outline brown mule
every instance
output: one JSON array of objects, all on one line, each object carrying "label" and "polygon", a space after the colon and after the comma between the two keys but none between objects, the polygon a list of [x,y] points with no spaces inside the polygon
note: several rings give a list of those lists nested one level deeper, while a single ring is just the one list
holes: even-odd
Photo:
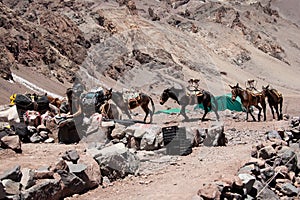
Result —
[{"label": "brown mule", "polygon": [[[154,103],[151,97],[143,93],[138,93],[140,94],[136,97],[128,100],[128,107],[129,109],[133,109],[138,107],[140,106],[146,114],[143,121],[146,123],[147,116],[150,114],[150,122],[148,123],[151,123],[153,119],[153,115],[155,111]],[[152,111],[150,110],[148,106],[151,101],[152,107]]]},{"label": "brown mule", "polygon": [[[265,86],[267,87],[262,86],[263,92],[267,98],[273,117],[274,120],[275,118],[273,107],[274,107],[277,115],[277,119],[280,120],[284,119],[283,118],[282,111],[283,100],[283,96],[280,92],[275,89],[269,89],[269,85]],[[279,107],[279,112],[278,109],[278,105]]]},{"label": "brown mule", "polygon": [[[240,88],[238,82],[236,86],[231,86],[229,85],[232,90],[231,89],[232,96],[232,100],[235,101],[237,96],[241,98],[241,102],[246,109],[247,116],[246,114],[246,120],[248,120],[248,114],[249,112],[253,119],[253,121],[256,121],[255,117],[254,117],[252,112],[250,108],[251,106],[255,106],[259,111],[258,116],[258,121],[260,121],[261,110],[263,110],[264,116],[264,121],[266,121],[266,107],[265,96],[263,92],[255,93],[255,94],[249,90],[242,89],[241,86]],[[261,106],[258,105],[260,104]]]}]

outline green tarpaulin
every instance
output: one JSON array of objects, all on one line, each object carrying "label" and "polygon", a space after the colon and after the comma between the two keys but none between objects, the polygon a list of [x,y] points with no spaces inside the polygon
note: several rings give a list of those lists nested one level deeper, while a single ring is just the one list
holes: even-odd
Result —
[{"label": "green tarpaulin", "polygon": [[[241,103],[241,101],[239,97],[237,97],[235,102],[234,103],[231,99],[232,96],[231,93],[229,94],[224,95],[220,96],[217,96],[215,97],[217,101],[218,105],[218,111],[222,111],[227,109],[237,111],[243,111],[243,107]],[[156,112],[155,114],[162,113],[170,114],[175,113],[179,113],[180,111],[180,106],[179,108],[175,108],[166,110],[161,110]],[[203,104],[199,104],[194,107],[195,110],[201,108],[199,109],[204,109],[203,106]],[[188,112],[188,110],[185,111]]]},{"label": "green tarpaulin", "polygon": [[[180,113],[181,108],[171,108],[173,109],[164,110],[160,110],[156,112],[154,113],[156,114],[163,113],[167,114]],[[186,112],[189,112],[187,109]]]},{"label": "green tarpaulin", "polygon": [[[230,110],[239,111],[243,111],[243,107],[241,101],[239,97],[236,98],[236,101],[233,102],[231,98],[232,98],[231,92],[230,94],[223,95],[221,96],[217,96],[215,97],[217,101],[218,105],[218,111],[222,111],[227,109]],[[194,109],[200,109],[198,108],[204,109],[202,104],[199,104],[195,106]]]}]

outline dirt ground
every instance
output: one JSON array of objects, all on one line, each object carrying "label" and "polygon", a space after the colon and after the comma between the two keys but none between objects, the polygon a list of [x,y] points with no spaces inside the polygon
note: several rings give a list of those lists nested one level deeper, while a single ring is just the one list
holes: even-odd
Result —
[{"label": "dirt ground", "polygon": [[[230,178],[237,173],[238,169],[250,159],[250,152],[252,146],[264,140],[264,133],[267,131],[282,128],[288,129],[288,121],[277,121],[272,119],[268,107],[267,122],[247,122],[243,120],[237,121],[229,117],[223,117],[223,122],[225,126],[225,132],[234,128],[242,134],[236,135],[226,135],[229,141],[227,146],[223,147],[202,147],[193,148],[192,154],[185,156],[171,157],[164,155],[171,162],[151,163],[141,163],[142,170],[140,172],[139,176],[129,176],[124,179],[113,182],[104,187],[100,186],[93,190],[81,195],[75,195],[66,199],[167,199],[193,199],[201,185],[210,183],[223,178]],[[21,165],[21,168],[26,168],[37,169],[42,167],[54,165],[65,151],[75,149],[82,155],[87,144],[81,143],[74,145],[55,144],[22,144],[23,154],[17,154],[6,150],[0,151],[0,174],[7,169],[9,169],[16,165]],[[154,115],[154,124],[165,126],[176,124],[180,126],[193,127],[208,127],[216,123],[214,113],[209,113],[208,116],[211,120],[204,122],[198,120],[203,113],[194,111],[189,113],[190,118],[194,119],[189,122],[182,122],[181,116],[161,114]],[[289,114],[290,117],[299,115],[300,107],[298,103],[300,97],[295,96],[286,100],[289,104],[284,113]],[[143,117],[142,111],[137,108],[136,111],[139,115],[133,117],[137,119]]]}]

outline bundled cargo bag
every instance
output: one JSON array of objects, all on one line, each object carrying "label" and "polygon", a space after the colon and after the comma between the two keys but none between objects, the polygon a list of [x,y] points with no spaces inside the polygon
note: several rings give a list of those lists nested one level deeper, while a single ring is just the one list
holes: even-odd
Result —
[{"label": "bundled cargo bag", "polygon": [[24,122],[26,125],[31,126],[37,127],[37,126],[41,124],[41,116],[39,112],[37,111],[29,110],[25,112],[23,116]]}]

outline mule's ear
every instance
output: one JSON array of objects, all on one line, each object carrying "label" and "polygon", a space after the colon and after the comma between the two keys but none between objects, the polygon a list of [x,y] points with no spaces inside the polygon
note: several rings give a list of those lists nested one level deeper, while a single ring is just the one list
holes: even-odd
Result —
[{"label": "mule's ear", "polygon": [[112,92],[112,88],[110,88],[109,92]]},{"label": "mule's ear", "polygon": [[229,85],[230,88],[233,89],[233,86]]},{"label": "mule's ear", "polygon": [[239,87],[239,83],[237,83],[236,87]]},{"label": "mule's ear", "polygon": [[269,87],[269,83],[266,87],[267,90]]}]

